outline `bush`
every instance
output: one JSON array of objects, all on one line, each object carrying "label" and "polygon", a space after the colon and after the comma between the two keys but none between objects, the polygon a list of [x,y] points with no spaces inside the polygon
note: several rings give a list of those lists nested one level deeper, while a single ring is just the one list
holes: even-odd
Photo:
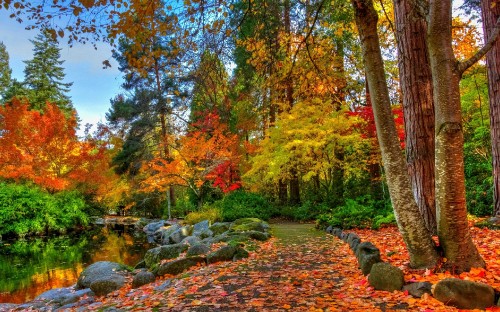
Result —
[{"label": "bush", "polygon": [[209,220],[211,224],[222,220],[222,218],[220,210],[216,208],[212,208],[208,206],[204,206],[200,211],[196,212],[192,212],[187,215],[184,220],[186,224],[190,224],[192,225],[205,220]]},{"label": "bush", "polygon": [[283,207],[278,211],[278,215],[282,217],[296,221],[305,221],[314,220],[321,214],[330,212],[331,210],[326,203],[319,203],[312,201],[306,201],[300,206],[289,206]]},{"label": "bush", "polygon": [[369,196],[364,196],[354,199],[346,199],[345,204],[336,208],[330,213],[326,213],[319,215],[316,221],[318,228],[325,228],[330,225],[336,227],[344,229],[359,228],[378,228],[384,224],[391,223],[391,217],[392,211],[389,207],[388,203],[384,201],[375,201]]},{"label": "bush", "polygon": [[0,182],[0,235],[13,234],[22,237],[35,234],[38,235],[50,232],[64,232],[68,229],[80,224],[88,225],[88,218],[84,211],[85,203],[81,196],[75,192],[62,192],[55,195],[52,195],[42,190],[36,186],[20,185]]},{"label": "bush", "polygon": [[219,208],[222,214],[223,221],[233,221],[237,219],[251,217],[267,220],[272,216],[273,210],[268,201],[258,194],[242,191],[244,190],[238,190],[227,195],[221,200],[214,203],[213,206]]}]

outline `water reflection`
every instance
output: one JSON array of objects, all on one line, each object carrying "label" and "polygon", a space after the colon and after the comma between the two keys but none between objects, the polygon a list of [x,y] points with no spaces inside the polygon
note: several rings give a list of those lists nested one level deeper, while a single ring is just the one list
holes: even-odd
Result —
[{"label": "water reflection", "polygon": [[153,247],[142,233],[133,231],[133,229],[123,226],[119,226],[98,228],[92,231],[59,237],[43,238],[12,242],[4,241],[0,244],[0,303],[20,303],[28,301],[45,291],[53,288],[66,287],[74,284],[83,268],[97,261],[113,261],[133,266],[141,260],[146,250]]}]

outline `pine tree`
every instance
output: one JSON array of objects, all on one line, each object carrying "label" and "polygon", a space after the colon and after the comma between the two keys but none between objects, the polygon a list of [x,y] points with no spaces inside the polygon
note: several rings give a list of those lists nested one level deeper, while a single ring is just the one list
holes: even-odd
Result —
[{"label": "pine tree", "polygon": [[12,71],[9,64],[9,55],[3,42],[0,42],[0,100],[4,101],[6,99],[5,95],[11,84],[11,75]]},{"label": "pine tree", "polygon": [[60,60],[60,49],[57,44],[57,42],[48,31],[42,31],[34,40],[30,40],[34,46],[34,55],[32,60],[24,61],[26,65],[24,72],[25,76],[24,85],[29,91],[27,97],[30,103],[32,109],[40,110],[44,109],[47,101],[55,103],[68,117],[74,109],[68,94],[72,83],[64,83],[65,74],[62,65],[64,61]]}]

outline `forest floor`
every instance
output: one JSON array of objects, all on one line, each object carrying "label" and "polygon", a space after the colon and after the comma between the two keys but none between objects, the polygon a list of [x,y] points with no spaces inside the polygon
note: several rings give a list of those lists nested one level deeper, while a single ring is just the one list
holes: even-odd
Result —
[{"label": "forest floor", "polygon": [[[259,246],[247,259],[235,262],[228,262],[196,268],[176,277],[165,276],[153,283],[137,289],[126,287],[105,297],[97,298],[96,302],[85,307],[84,310],[111,311],[129,310],[134,311],[396,311],[460,311],[457,309],[445,306],[428,294],[417,300],[407,293],[400,291],[394,292],[376,291],[368,284],[367,279],[358,268],[356,259],[347,244],[335,237],[313,229],[313,225],[281,224],[273,225],[275,237]],[[452,276],[448,273],[435,273],[428,270],[408,270],[408,257],[400,236],[395,227],[378,230],[354,230],[365,241],[370,241],[380,248],[383,260],[404,269],[406,281],[429,281],[435,284],[438,280]],[[471,230],[473,238],[487,263],[488,270],[478,269],[455,277],[486,283],[492,286],[496,289],[500,289],[500,232],[472,227]],[[488,311],[500,311],[496,308]]]}]

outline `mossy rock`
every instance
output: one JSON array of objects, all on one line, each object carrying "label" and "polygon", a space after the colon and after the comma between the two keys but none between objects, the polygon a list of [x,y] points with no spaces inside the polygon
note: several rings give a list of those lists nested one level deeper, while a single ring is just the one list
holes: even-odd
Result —
[{"label": "mossy rock", "polygon": [[244,249],[240,247],[236,247],[236,251],[233,257],[233,261],[242,260],[240,259],[248,258],[249,256],[249,252]]},{"label": "mossy rock", "polygon": [[167,245],[154,248],[147,251],[144,257],[144,260],[147,268],[152,268],[156,264],[158,264],[161,260],[166,259],[171,259],[179,257],[180,253],[185,251],[190,247],[185,244],[174,244],[172,245]]},{"label": "mossy rock", "polygon": [[261,232],[267,232],[270,228],[268,223],[255,218],[248,218],[244,219],[240,219],[236,221],[243,220],[247,222],[237,222],[235,221],[231,226],[230,230],[236,232],[256,231]]},{"label": "mossy rock", "polygon": [[260,222],[265,222],[260,219],[256,218],[240,218],[242,219],[238,219],[232,222],[232,225],[240,225],[249,223]]},{"label": "mossy rock", "polygon": [[199,256],[195,257],[189,257],[172,261],[161,265],[156,269],[154,273],[158,276],[162,276],[168,274],[173,275],[177,275],[194,266],[197,266],[201,264],[206,264],[206,258]]},{"label": "mossy rock", "polygon": [[207,262],[208,264],[220,262],[225,261],[232,261],[235,254],[237,250],[237,247],[231,246],[227,246],[221,247],[221,248],[207,255]]},{"label": "mossy rock", "polygon": [[219,222],[212,224],[209,228],[210,232],[211,230],[214,236],[219,235],[223,233],[228,231],[230,227],[231,223],[225,222]]}]

